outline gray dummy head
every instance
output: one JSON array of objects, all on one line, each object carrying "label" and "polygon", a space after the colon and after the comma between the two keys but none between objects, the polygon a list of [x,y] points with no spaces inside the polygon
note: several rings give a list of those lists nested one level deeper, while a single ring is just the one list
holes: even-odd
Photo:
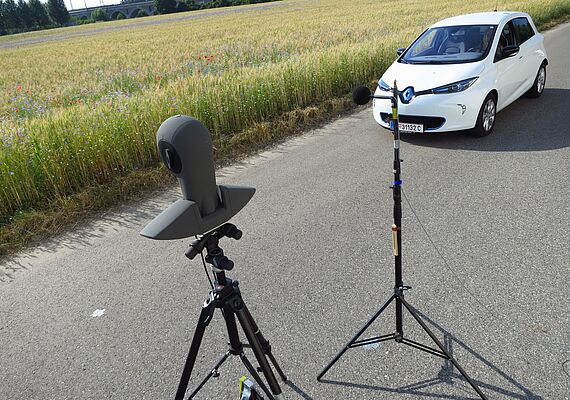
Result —
[{"label": "gray dummy head", "polygon": [[205,233],[225,223],[245,206],[255,192],[255,188],[229,185],[216,185],[212,142],[210,134],[206,127],[200,122],[192,117],[178,115],[165,120],[157,132],[157,145],[161,159],[169,170],[177,177],[182,191],[183,199],[178,200],[160,214],[141,231],[141,235],[154,239],[166,240],[183,238]]},{"label": "gray dummy head", "polygon": [[220,204],[215,178],[215,171],[211,136],[207,129],[199,120],[186,116],[178,115],[167,119],[160,127],[157,133],[157,144],[160,155],[165,165],[178,179],[184,199],[191,200],[197,203],[202,216],[210,214],[218,208]]}]

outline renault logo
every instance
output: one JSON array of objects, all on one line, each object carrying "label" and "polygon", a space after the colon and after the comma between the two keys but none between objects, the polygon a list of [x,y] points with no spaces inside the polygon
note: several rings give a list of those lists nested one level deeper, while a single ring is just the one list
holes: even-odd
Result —
[{"label": "renault logo", "polygon": [[413,87],[407,87],[407,88],[403,90],[400,94],[400,98],[402,102],[402,103],[407,104],[412,100],[415,94]]}]

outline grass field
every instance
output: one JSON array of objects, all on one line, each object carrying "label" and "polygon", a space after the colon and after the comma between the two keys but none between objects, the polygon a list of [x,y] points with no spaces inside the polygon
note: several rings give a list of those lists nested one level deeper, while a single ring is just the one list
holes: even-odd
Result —
[{"label": "grass field", "polygon": [[[224,13],[208,11],[189,13],[200,18],[168,21],[172,15],[97,24],[101,32],[9,48],[10,41],[86,32],[93,25],[1,38],[0,57],[0,159],[0,228],[7,225],[20,213],[44,207],[57,200],[91,187],[111,182],[114,178],[156,165],[155,132],[163,120],[176,113],[191,115],[204,122],[213,135],[217,152],[224,152],[237,134],[284,113],[344,95],[355,86],[376,79],[395,57],[395,49],[406,45],[429,24],[449,15],[491,10],[499,3],[499,9],[528,11],[539,26],[570,13],[569,0],[482,1],[469,3],[461,0],[400,1],[356,0],[341,3],[331,0],[287,0],[249,11],[247,6],[224,9]],[[161,23],[138,26],[142,20]]]}]

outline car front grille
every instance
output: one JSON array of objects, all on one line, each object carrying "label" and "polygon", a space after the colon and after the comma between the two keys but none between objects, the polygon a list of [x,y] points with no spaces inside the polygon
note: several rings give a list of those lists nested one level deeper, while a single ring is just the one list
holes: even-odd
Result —
[{"label": "car front grille", "polygon": [[[418,116],[414,116],[399,114],[399,122],[405,123],[409,123],[420,124],[424,125],[425,129],[436,129],[442,126],[445,122],[445,118],[441,117]],[[392,115],[387,113],[381,113],[380,116],[383,121],[388,124]]]}]

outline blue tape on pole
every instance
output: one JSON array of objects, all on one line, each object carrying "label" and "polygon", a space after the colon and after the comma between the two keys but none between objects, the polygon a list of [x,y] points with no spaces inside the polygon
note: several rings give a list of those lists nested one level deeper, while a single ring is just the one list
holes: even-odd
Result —
[{"label": "blue tape on pole", "polygon": [[395,181],[391,183],[394,185],[402,185],[402,182],[404,181],[400,180],[399,181]]}]

